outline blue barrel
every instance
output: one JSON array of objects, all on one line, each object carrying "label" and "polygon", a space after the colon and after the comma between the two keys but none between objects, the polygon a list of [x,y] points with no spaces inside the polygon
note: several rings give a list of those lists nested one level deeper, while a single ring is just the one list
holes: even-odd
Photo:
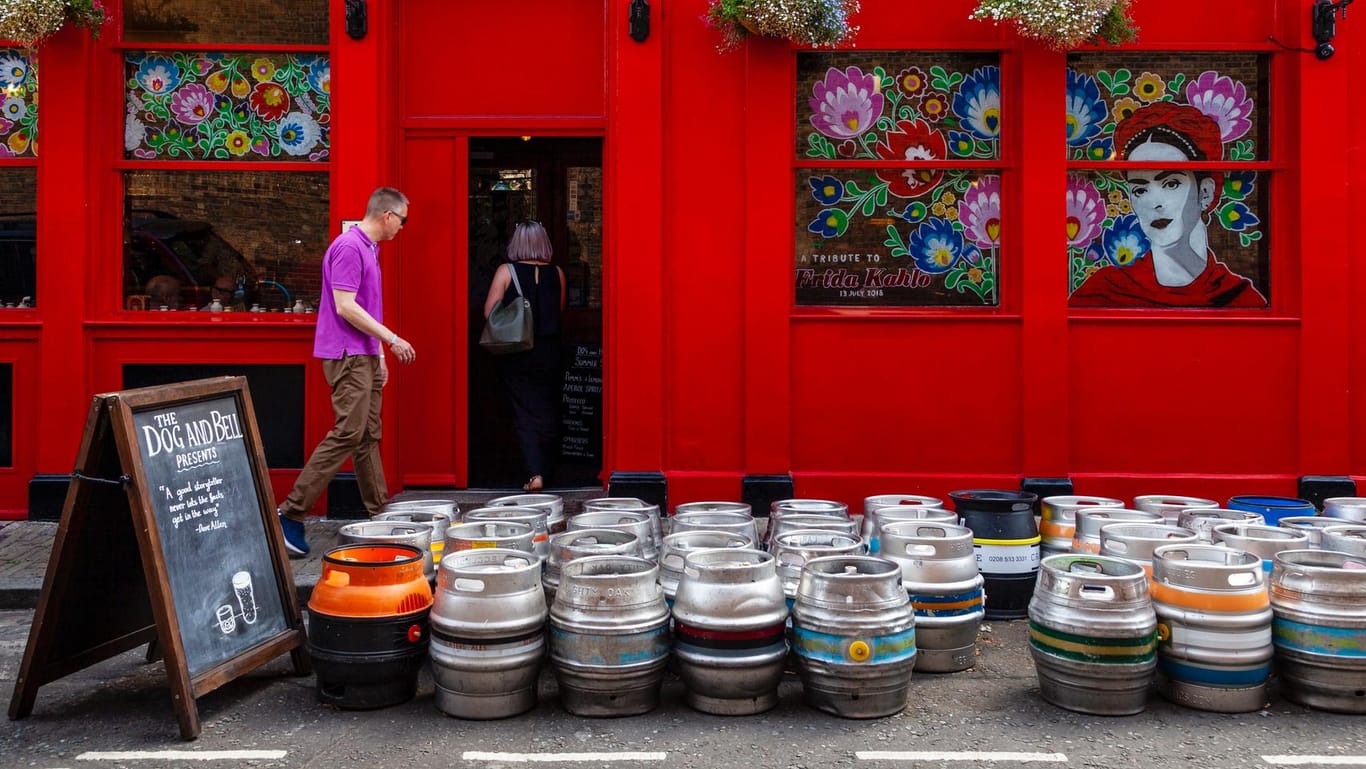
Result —
[{"label": "blue barrel", "polygon": [[1295,516],[1317,516],[1317,511],[1312,503],[1303,499],[1273,496],[1241,495],[1229,498],[1227,508],[1235,510],[1254,512],[1262,514],[1267,526],[1277,526],[1281,518]]},{"label": "blue barrel", "polygon": [[989,619],[1016,619],[1026,617],[1040,566],[1040,535],[1032,510],[1039,497],[1023,490],[957,490],[949,494],[964,525],[971,529],[978,567],[986,586],[985,616]]}]

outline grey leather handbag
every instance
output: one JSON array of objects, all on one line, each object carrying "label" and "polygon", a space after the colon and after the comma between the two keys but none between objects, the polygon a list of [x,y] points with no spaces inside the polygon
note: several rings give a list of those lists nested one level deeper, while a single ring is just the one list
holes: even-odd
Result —
[{"label": "grey leather handbag", "polygon": [[518,295],[512,302],[501,303],[493,309],[486,321],[479,343],[483,348],[496,355],[501,355],[521,352],[532,349],[534,345],[534,325],[531,305],[520,286],[514,265],[508,264],[512,282],[516,288]]}]

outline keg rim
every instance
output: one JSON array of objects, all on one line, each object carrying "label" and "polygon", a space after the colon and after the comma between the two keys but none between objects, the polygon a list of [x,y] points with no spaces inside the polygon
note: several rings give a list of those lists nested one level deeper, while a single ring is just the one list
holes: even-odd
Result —
[{"label": "keg rim", "polygon": [[1230,497],[1228,503],[1231,507],[1235,501],[1243,504],[1254,505],[1272,510],[1302,509],[1306,506],[1313,508],[1312,502],[1301,498],[1297,498],[1267,495],[1237,495]]},{"label": "keg rim", "polygon": [[[390,566],[404,566],[423,561],[425,552],[415,546],[398,543],[351,543],[338,546],[328,550],[323,559],[325,563],[346,568],[380,568]],[[362,549],[391,551],[385,559],[372,561],[343,559],[338,555],[344,551]],[[394,557],[394,552],[402,552],[401,557]]]},{"label": "keg rim", "polygon": [[[364,535],[356,533],[368,527],[383,526],[391,529],[405,527],[413,529],[407,535],[418,535],[425,532],[430,537],[433,528],[425,522],[366,520],[368,521],[359,521],[342,525],[338,530],[339,536],[353,535],[357,536],[387,536],[373,534]],[[405,536],[392,533],[388,536]]]},{"label": "keg rim", "polygon": [[[655,562],[641,557],[617,554],[582,557],[560,565],[561,584],[567,575],[582,580],[612,579],[627,576],[641,576],[653,571],[657,572],[659,567]],[[611,566],[619,566],[629,570],[612,572],[582,573],[584,569],[592,569],[600,566],[605,568],[609,566],[609,561]]]},{"label": "keg rim", "polygon": [[[938,497],[923,495],[887,493],[889,494],[875,494],[864,497],[864,506],[866,512],[885,507],[934,507],[943,508],[946,501]],[[885,502],[888,500],[897,500],[890,502]]]},{"label": "keg rim", "polygon": [[[404,521],[434,524],[443,519],[450,523],[454,523],[457,519],[453,512],[435,511],[420,509],[402,509],[400,510],[386,510],[375,516],[372,520]],[[406,516],[401,518],[395,516]]]},{"label": "keg rim", "polygon": [[[533,552],[511,548],[495,547],[453,551],[444,555],[438,568],[443,572],[461,570],[472,574],[491,575],[515,575],[542,568],[542,559]],[[495,558],[499,556],[504,556],[504,563],[514,558],[526,562],[514,567],[484,571],[467,570],[463,562],[476,559]]]},{"label": "keg rim", "polygon": [[1229,536],[1235,537],[1239,539],[1264,542],[1307,542],[1309,537],[1305,530],[1265,524],[1252,524],[1228,523],[1216,525],[1211,528],[1211,536],[1218,542]]},{"label": "keg rim", "polygon": [[[727,549],[742,548],[752,544],[747,537],[732,532],[709,530],[693,530],[670,533],[662,539],[661,554],[673,550],[687,553],[695,550],[710,549]],[[684,542],[698,535],[713,536],[720,538],[728,538],[739,542],[736,544],[706,545],[699,547],[688,547],[680,548],[675,545],[679,542]]]},{"label": "keg rim", "polygon": [[[1146,577],[1146,572],[1142,566],[1132,561],[1117,557],[1097,554],[1064,553],[1043,557],[1040,562],[1040,574],[1047,572],[1053,576],[1071,579],[1080,578],[1092,579],[1102,582],[1126,582],[1137,576]],[[1101,567],[1101,571],[1093,572],[1074,572],[1071,567],[1090,562]],[[1106,572],[1107,568],[1118,569],[1117,573]]]},{"label": "keg rim", "polygon": [[550,535],[549,544],[552,549],[559,547],[571,546],[575,543],[564,541],[584,537],[598,537],[609,539],[619,537],[624,538],[620,541],[601,543],[615,546],[620,545],[640,544],[640,537],[633,532],[620,528],[585,528],[581,529],[570,529]]},{"label": "keg rim", "polygon": [[[776,557],[772,554],[756,548],[705,548],[688,552],[684,557],[684,571],[690,568],[703,572],[714,574],[722,570],[767,571],[776,574]],[[729,560],[718,563],[710,562],[739,556],[743,561]]]},{"label": "keg rim", "polygon": [[[1159,571],[1172,565],[1176,565],[1205,573],[1242,570],[1251,567],[1261,568],[1262,558],[1258,555],[1246,550],[1201,542],[1177,543],[1156,547],[1152,552],[1153,579],[1157,580]],[[1170,556],[1178,552],[1187,554],[1194,553],[1219,557],[1219,559],[1209,558],[1175,558]],[[1229,563],[1232,558],[1238,558],[1242,563]]]},{"label": "keg rim", "polygon": [[1053,495],[1044,497],[1040,501],[1041,505],[1053,507],[1103,507],[1108,508],[1125,506],[1125,502],[1121,499],[1110,497],[1083,495]]},{"label": "keg rim", "polygon": [[[1338,551],[1302,548],[1279,551],[1272,556],[1276,569],[1282,571],[1292,568],[1312,574],[1327,575],[1345,573],[1360,575],[1366,580],[1366,557]],[[1347,561],[1362,568],[1346,568]],[[1320,563],[1325,560],[1337,563]]]},{"label": "keg rim", "polygon": [[793,529],[777,535],[774,539],[774,548],[787,547],[794,550],[805,550],[811,547],[829,548],[844,547],[844,545],[827,544],[805,545],[785,543],[783,540],[789,537],[799,535],[830,537],[846,540],[850,546],[860,546],[864,543],[860,537],[831,529]]},{"label": "keg rim", "polygon": [[675,506],[673,512],[674,517],[682,513],[697,512],[743,512],[753,517],[753,510],[751,505],[747,503],[722,500],[702,500],[691,502],[681,503]]},{"label": "keg rim", "polygon": [[[963,537],[972,538],[973,534],[971,528],[957,524],[944,521],[924,520],[903,520],[880,524],[881,533],[884,538],[889,534],[906,539],[925,539],[937,542],[953,542]],[[920,528],[926,527],[945,530],[945,536],[918,537],[903,533],[897,529],[913,527]]]},{"label": "keg rim", "polygon": [[949,496],[955,503],[964,502],[1010,502],[1016,504],[1027,504],[1032,505],[1040,499],[1037,493],[1020,490],[994,489],[964,489],[949,492]]}]

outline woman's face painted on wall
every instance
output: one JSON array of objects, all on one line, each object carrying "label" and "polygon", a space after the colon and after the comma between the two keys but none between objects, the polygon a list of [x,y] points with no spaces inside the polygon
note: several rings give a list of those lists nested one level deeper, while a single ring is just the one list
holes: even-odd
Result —
[{"label": "woman's face painted on wall", "polygon": [[[1203,226],[1201,213],[1205,205],[1212,201],[1214,181],[1209,178],[1199,178],[1192,172],[1172,170],[1131,170],[1126,175],[1131,205],[1145,235],[1156,248],[1169,248],[1188,241],[1189,234],[1196,226]],[[1179,149],[1167,144],[1149,141],[1133,149],[1129,154],[1129,160],[1147,162],[1185,162],[1189,160]]]}]

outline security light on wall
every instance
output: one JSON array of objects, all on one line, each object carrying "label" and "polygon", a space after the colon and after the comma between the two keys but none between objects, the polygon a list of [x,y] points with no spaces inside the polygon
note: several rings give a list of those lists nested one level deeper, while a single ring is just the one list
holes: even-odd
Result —
[{"label": "security light on wall", "polygon": [[1317,45],[1314,51],[1316,56],[1321,60],[1326,60],[1332,57],[1335,52],[1335,48],[1331,43],[1336,33],[1336,22],[1339,16],[1345,21],[1347,8],[1354,0],[1315,0],[1312,10],[1312,31]]}]

